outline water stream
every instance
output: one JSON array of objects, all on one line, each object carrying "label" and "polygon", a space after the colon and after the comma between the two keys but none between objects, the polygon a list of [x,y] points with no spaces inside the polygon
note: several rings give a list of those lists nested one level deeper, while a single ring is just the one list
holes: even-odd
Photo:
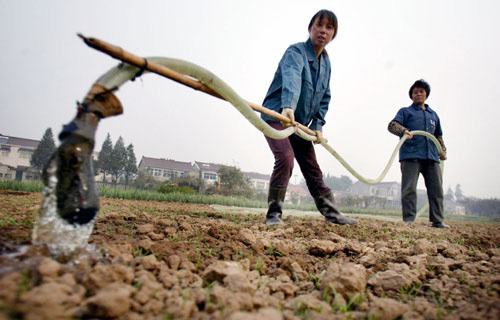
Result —
[{"label": "water stream", "polygon": [[43,199],[37,219],[32,234],[32,241],[34,245],[45,245],[49,251],[51,255],[61,260],[74,260],[81,252],[97,253],[96,249],[89,245],[88,241],[93,229],[99,207],[99,199],[93,173],[93,166],[91,156],[94,144],[94,136],[97,125],[99,119],[93,114],[87,113],[79,113],[71,123],[65,126],[60,136],[61,143],[44,169],[43,174],[43,179],[45,186],[43,190]]}]

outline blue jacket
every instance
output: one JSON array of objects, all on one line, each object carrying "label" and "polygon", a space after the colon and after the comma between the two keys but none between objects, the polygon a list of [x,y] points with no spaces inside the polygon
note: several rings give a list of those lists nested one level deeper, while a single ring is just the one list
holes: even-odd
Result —
[{"label": "blue jacket", "polygon": [[[331,67],[327,52],[324,50],[320,56],[320,62],[319,64],[311,42],[309,38],[307,41],[291,45],[285,52],[280,62],[269,89],[263,102],[263,106],[280,113],[283,108],[293,108],[295,111],[295,120],[307,126],[312,130],[317,130],[322,131],[322,127],[325,123],[325,116],[328,110],[329,103],[331,98],[329,85],[331,73]],[[266,121],[278,122],[279,121],[263,114],[262,119]]]},{"label": "blue jacket", "polygon": [[[411,106],[400,109],[393,120],[399,123],[410,131],[417,130],[425,131],[432,134],[437,138],[443,135],[439,117],[435,111],[433,111],[427,104],[425,110],[413,103]],[[420,135],[414,135],[412,139],[407,139],[399,151],[400,160],[429,159],[439,162],[438,152],[436,147],[430,139]]]}]

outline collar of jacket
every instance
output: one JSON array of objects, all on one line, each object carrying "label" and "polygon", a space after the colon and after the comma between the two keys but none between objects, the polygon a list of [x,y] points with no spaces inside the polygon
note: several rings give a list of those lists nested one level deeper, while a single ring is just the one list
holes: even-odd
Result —
[{"label": "collar of jacket", "polygon": [[[425,104],[426,108],[424,111],[428,111],[428,112],[432,113],[434,112],[431,107],[427,104]],[[421,110],[422,108],[414,103],[410,106],[413,107],[414,109]]]},{"label": "collar of jacket", "polygon": [[[308,39],[305,43],[307,57],[309,62],[312,62],[312,66],[316,71],[319,66],[318,59],[316,58],[316,54],[312,45],[310,38],[308,38]],[[328,57],[328,54],[325,48],[323,51],[320,56]],[[325,59],[321,59],[322,63],[324,60]]]}]

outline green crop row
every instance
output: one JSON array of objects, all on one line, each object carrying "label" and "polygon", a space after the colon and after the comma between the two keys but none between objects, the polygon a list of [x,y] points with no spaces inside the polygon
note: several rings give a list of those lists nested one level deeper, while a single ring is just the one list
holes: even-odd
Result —
[{"label": "green crop row", "polygon": [[[233,197],[217,195],[203,195],[195,193],[176,192],[166,193],[133,189],[123,189],[99,185],[98,190],[101,197],[132,200],[138,200],[168,202],[196,203],[201,204],[215,204],[220,205],[253,208],[267,208],[266,202],[239,197]],[[0,190],[7,190],[27,192],[41,192],[43,188],[43,183],[39,181],[30,181],[0,180]],[[394,209],[351,208],[349,207],[344,207],[339,209],[346,213],[352,213],[391,216],[401,216],[401,211]],[[492,221],[492,219],[468,215],[466,216],[460,216],[447,214],[446,218],[453,220],[474,221]],[[316,211],[315,206],[311,204],[299,205],[286,204],[283,208],[305,211]],[[426,213],[420,217],[428,217]]]},{"label": "green crop row", "polygon": [[260,201],[237,197],[233,197],[213,195],[203,195],[195,193],[174,192],[168,193],[162,193],[154,191],[146,191],[134,189],[128,189],[126,190],[122,189],[105,187],[99,186],[99,193],[102,197],[135,200],[147,200],[151,201],[174,202],[190,203],[209,204],[216,204],[229,206],[250,207],[262,208],[267,206],[267,204]]},{"label": "green crop row", "polygon": [[44,184],[40,181],[27,181],[7,180],[0,180],[0,190],[10,190],[14,191],[33,192],[41,192],[43,189]]}]

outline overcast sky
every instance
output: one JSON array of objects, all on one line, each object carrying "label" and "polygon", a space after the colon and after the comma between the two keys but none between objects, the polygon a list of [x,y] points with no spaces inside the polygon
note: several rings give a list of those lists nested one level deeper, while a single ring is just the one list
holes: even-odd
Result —
[{"label": "overcast sky", "polygon": [[[75,34],[80,33],[112,43],[140,56],[162,56],[183,59],[202,66],[219,76],[246,100],[261,104],[283,52],[291,44],[308,39],[307,25],[313,14],[323,8],[335,11],[339,21],[338,36],[327,47],[332,64],[332,100],[323,133],[334,149],[365,177],[376,178],[385,166],[398,139],[387,131],[387,125],[399,108],[411,105],[407,90],[416,79],[425,78],[433,88],[427,102],[440,116],[449,160],[445,161],[444,190],[459,184],[466,195],[485,198],[500,197],[500,150],[498,146],[500,113],[495,95],[500,86],[500,38],[499,1],[440,0],[278,1],[263,0],[159,1],[78,1],[68,0],[50,1],[0,0],[0,134],[40,140],[46,128],[51,127],[56,136],[75,113],[75,101],[81,100],[98,77],[116,65],[118,61],[85,45]],[[138,161],[144,156],[189,162],[199,161],[235,165],[242,170],[270,174],[273,166],[273,157],[262,134],[228,103],[152,74],[148,74],[138,80],[124,84],[116,94],[124,106],[124,115],[101,121],[97,134],[96,149],[100,150],[106,134],[110,133],[114,143],[121,135],[127,144],[133,143]],[[317,146],[318,160],[325,174],[352,176],[323,147]],[[384,181],[400,181],[399,163],[395,162]],[[291,183],[299,182],[302,176],[297,165]]]}]

